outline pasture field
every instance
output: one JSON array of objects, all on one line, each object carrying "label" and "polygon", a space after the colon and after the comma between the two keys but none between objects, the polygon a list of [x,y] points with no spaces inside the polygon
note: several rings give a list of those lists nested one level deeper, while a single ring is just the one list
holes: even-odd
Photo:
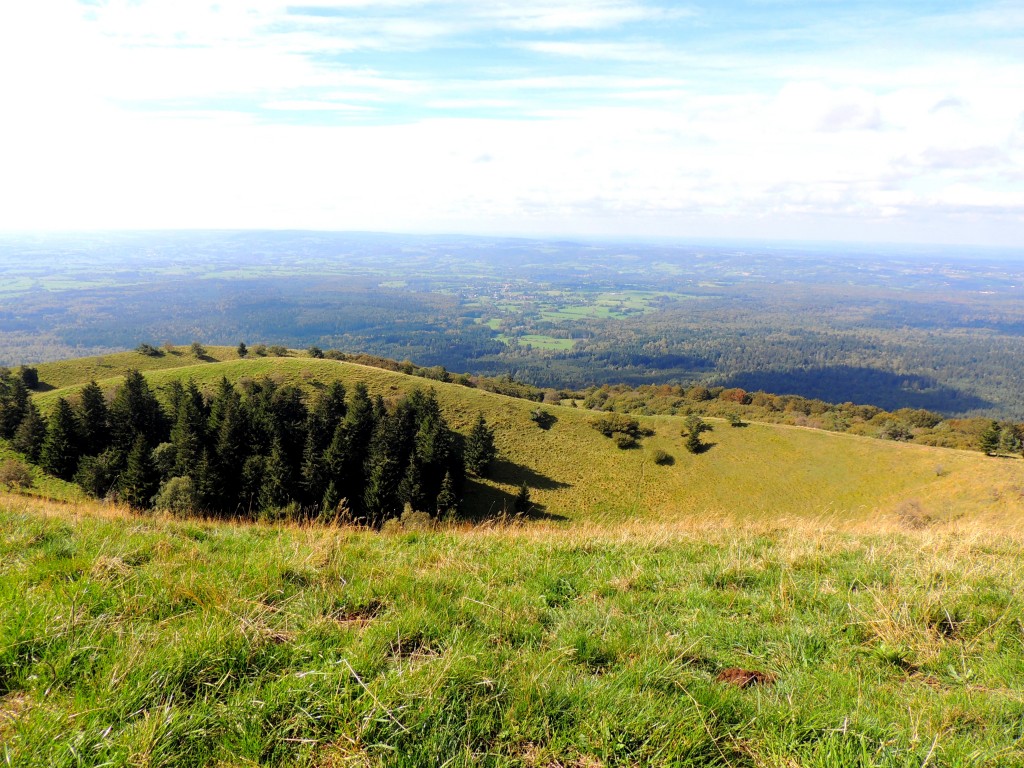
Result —
[{"label": "pasture field", "polygon": [[[233,348],[211,347],[201,360],[181,347],[159,357],[123,353],[38,366],[45,389],[33,396],[44,412],[94,377],[111,393],[129,368],[141,368],[158,395],[173,381],[191,381],[210,393],[224,377],[238,384],[265,377],[315,393],[334,380],[392,400],[415,388],[432,388],[450,425],[465,433],[481,412],[494,429],[500,455],[488,477],[470,481],[460,522],[391,521],[380,531],[329,525],[268,524],[138,513],[84,497],[76,487],[35,472],[35,486],[24,494],[0,493],[0,763],[15,766],[521,766],[528,768],[627,766],[721,766],[767,768],[1024,766],[1024,465],[1018,460],[768,423],[731,426],[714,418],[702,454],[684,451],[680,416],[639,417],[650,434],[626,451],[592,427],[598,413],[564,405],[547,405],[352,363],[298,356],[238,358]],[[527,485],[534,508],[524,517],[508,514],[521,483]],[[540,408],[555,420],[543,430],[534,417]]]},{"label": "pasture field", "polygon": [[537,522],[371,531],[326,527],[275,526],[143,516],[91,501],[69,505],[6,495],[0,501],[0,760],[11,766],[474,766],[952,766],[1024,766],[1024,567],[1020,526],[963,520],[937,524],[825,521],[811,516],[742,522],[710,516],[664,523],[641,519],[607,526]]},{"label": "pasture field", "polygon": [[[527,484],[538,516],[579,523],[614,525],[639,518],[661,522],[711,516],[750,520],[813,516],[844,523],[854,520],[880,521],[910,515],[943,522],[960,518],[1002,520],[1024,514],[1024,472],[1020,458],[990,458],[974,451],[960,451],[780,425],[754,423],[732,429],[724,419],[708,419],[714,430],[704,436],[710,449],[694,456],[683,448],[683,417],[668,416],[638,417],[640,424],[654,433],[633,450],[622,450],[592,427],[599,414],[577,407],[538,404],[452,383],[444,383],[352,363],[299,357],[250,357],[240,361],[232,348],[208,348],[206,363],[183,351],[157,358],[131,353],[40,365],[40,379],[55,388],[33,396],[44,412],[61,396],[74,398],[82,385],[99,372],[101,386],[112,392],[129,366],[151,366],[143,372],[158,394],[173,380],[194,380],[200,388],[211,393],[223,377],[235,382],[266,377],[313,392],[338,379],[349,389],[362,382],[372,394],[394,399],[415,388],[433,389],[451,426],[465,432],[481,412],[494,429],[500,456],[488,478],[469,483],[467,507],[474,517],[491,517],[510,507],[520,485]],[[531,417],[540,406],[556,419],[550,429],[540,429]],[[657,450],[669,454],[672,462],[658,465],[652,457]]]}]

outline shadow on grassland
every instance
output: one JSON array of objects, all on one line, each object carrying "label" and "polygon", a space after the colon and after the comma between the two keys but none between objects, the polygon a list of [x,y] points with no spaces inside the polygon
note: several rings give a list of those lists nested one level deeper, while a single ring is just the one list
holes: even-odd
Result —
[{"label": "shadow on grassland", "polygon": [[511,518],[529,520],[566,521],[568,517],[547,512],[544,505],[532,502],[524,512],[517,512],[515,495],[504,490],[468,477],[464,490],[463,507],[463,518],[473,522],[483,522]]}]

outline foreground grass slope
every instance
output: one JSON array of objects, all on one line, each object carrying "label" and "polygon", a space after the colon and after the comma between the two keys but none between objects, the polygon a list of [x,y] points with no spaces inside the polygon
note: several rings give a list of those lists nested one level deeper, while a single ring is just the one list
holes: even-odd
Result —
[{"label": "foreground grass slope", "polygon": [[[873,519],[909,514],[921,518],[951,519],[958,517],[1001,519],[1024,514],[1024,484],[1020,460],[990,458],[974,452],[948,450],[777,425],[754,424],[734,429],[714,419],[715,430],[705,436],[713,447],[697,456],[683,450],[681,417],[651,417],[640,420],[657,433],[636,450],[621,450],[591,427],[594,412],[561,406],[544,406],[558,421],[548,430],[541,430],[529,417],[537,404],[454,384],[442,383],[350,363],[301,357],[238,359],[231,350],[215,348],[210,354],[235,357],[221,362],[199,362],[185,354],[172,358],[185,366],[149,369],[145,376],[158,391],[174,380],[192,379],[210,392],[223,376],[233,381],[267,376],[314,391],[337,379],[351,387],[362,381],[372,393],[392,398],[417,387],[433,387],[451,424],[465,432],[480,411],[495,428],[501,456],[489,480],[470,484],[467,507],[480,517],[510,507],[519,484],[526,482],[540,511],[563,518],[612,523],[641,516],[664,521],[707,515],[752,518],[798,516]],[[37,404],[46,409],[60,396],[72,396],[96,372],[96,358],[85,359],[77,372],[72,360],[59,365],[65,386],[36,395]],[[118,375],[99,380],[106,389],[119,385],[123,370],[146,357],[133,353],[105,358]],[[663,449],[675,458],[673,465],[661,466],[652,462],[651,451]],[[56,380],[52,371],[40,368],[43,381]]]},{"label": "foreground grass slope", "polygon": [[[68,506],[0,497],[0,762],[16,766],[426,766],[911,766],[1024,766],[1024,568],[1021,531],[955,524],[905,532],[862,524],[841,528],[805,519],[743,524],[726,521],[575,528],[536,523],[520,528],[483,527],[389,534],[333,529],[212,524],[135,516],[93,503]],[[732,666],[772,676],[774,682],[742,688],[717,679]]]}]

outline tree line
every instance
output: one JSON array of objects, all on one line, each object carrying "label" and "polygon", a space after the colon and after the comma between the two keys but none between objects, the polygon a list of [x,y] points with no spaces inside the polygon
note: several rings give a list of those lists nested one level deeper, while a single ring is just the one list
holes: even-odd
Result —
[{"label": "tree line", "polygon": [[357,383],[350,395],[341,383],[332,383],[308,402],[300,388],[263,379],[236,385],[223,378],[210,398],[204,397],[193,381],[171,383],[163,406],[141,373],[133,369],[109,402],[96,381],[85,386],[74,403],[60,397],[48,418],[44,418],[29,397],[25,383],[13,375],[0,376],[0,436],[11,440],[13,447],[52,475],[75,482],[93,496],[113,498],[136,507],[247,518],[307,518],[337,519],[376,526],[408,509],[441,518],[458,515],[466,472],[483,476],[495,455],[493,432],[481,415],[466,438],[449,427],[433,392],[415,391],[390,404],[370,396],[365,386]]}]

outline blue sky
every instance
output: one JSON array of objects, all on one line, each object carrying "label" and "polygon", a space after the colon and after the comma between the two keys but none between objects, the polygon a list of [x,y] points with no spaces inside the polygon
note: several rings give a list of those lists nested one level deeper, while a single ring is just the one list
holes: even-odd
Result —
[{"label": "blue sky", "polygon": [[0,124],[0,229],[258,227],[565,235],[776,238],[1021,244],[1024,233],[1024,5],[1018,2],[745,2],[673,3],[633,0],[481,2],[416,0],[253,1],[48,0],[5,4],[0,10],[0,89],[6,119]]}]

